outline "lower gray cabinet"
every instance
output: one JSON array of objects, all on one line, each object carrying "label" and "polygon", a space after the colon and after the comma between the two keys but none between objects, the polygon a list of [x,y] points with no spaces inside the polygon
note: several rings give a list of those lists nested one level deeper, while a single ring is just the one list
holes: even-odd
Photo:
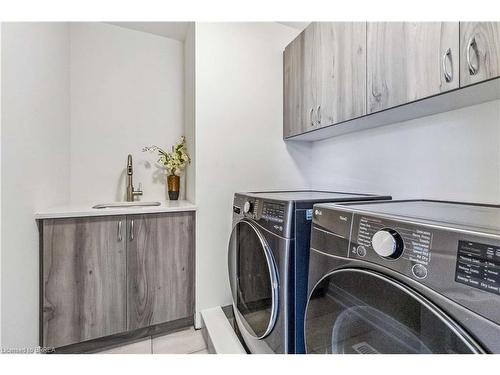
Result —
[{"label": "lower gray cabinet", "polygon": [[43,341],[42,346],[59,347],[121,332],[126,330],[126,260],[125,241],[120,239],[118,230],[125,227],[125,217],[95,217],[89,218],[54,219],[42,220],[43,240],[42,256],[43,278],[42,288],[43,298]]},{"label": "lower gray cabinet", "polygon": [[129,231],[127,251],[127,328],[131,330],[186,317],[194,314],[194,214],[187,212],[139,215],[130,216],[128,221]]},{"label": "lower gray cabinet", "polygon": [[176,212],[155,214],[57,219],[44,219],[40,225],[42,239],[41,258],[41,336],[40,345],[51,347],[60,347],[85,341],[192,316],[194,312],[194,233],[195,219],[194,212]]}]

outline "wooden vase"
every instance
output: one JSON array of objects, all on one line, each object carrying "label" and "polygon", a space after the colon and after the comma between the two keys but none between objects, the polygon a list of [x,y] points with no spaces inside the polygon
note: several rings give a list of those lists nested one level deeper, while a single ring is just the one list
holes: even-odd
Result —
[{"label": "wooden vase", "polygon": [[170,200],[178,200],[180,188],[180,176],[173,175],[169,175],[168,177],[167,175],[168,194]]}]

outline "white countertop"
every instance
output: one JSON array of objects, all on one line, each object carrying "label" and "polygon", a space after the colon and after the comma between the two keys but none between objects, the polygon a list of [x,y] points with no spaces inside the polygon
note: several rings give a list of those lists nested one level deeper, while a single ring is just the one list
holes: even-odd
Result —
[{"label": "white countertop", "polygon": [[[91,208],[98,203],[70,204],[37,211],[34,216],[37,220],[42,219],[80,217],[99,216],[122,215],[158,213],[192,211],[196,211],[196,205],[186,200],[180,200],[176,201],[164,201],[158,206],[143,206],[116,208],[109,208],[97,209]],[[111,203],[109,202],[98,202],[101,203]]]}]

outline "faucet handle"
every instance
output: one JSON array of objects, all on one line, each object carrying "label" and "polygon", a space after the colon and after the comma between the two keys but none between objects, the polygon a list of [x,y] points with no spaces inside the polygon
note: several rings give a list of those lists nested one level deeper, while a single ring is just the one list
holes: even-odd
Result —
[{"label": "faucet handle", "polygon": [[139,183],[138,189],[136,191],[134,188],[133,194],[136,195],[141,195],[143,194],[142,187],[142,183]]}]

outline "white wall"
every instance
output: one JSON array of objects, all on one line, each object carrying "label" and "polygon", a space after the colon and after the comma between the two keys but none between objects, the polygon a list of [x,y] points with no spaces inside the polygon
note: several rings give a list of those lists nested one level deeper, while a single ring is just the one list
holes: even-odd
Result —
[{"label": "white wall", "polygon": [[188,28],[184,45],[184,105],[185,109],[184,122],[184,126],[187,146],[191,159],[191,164],[187,166],[185,174],[185,181],[186,197],[190,202],[195,202],[196,164],[196,145],[195,112],[195,91],[196,87],[195,64],[195,23],[192,23]]},{"label": "white wall", "polygon": [[142,183],[144,194],[141,200],[165,200],[167,196],[164,172],[155,166],[156,156],[141,151],[143,146],[154,144],[168,149],[183,134],[184,100],[184,48],[181,42],[104,23],[77,23],[71,25],[71,199],[76,202],[117,201],[125,199],[127,154],[132,154],[134,159],[134,188]]},{"label": "white wall", "polygon": [[383,193],[392,194],[394,198],[427,198],[494,203],[500,203],[500,102],[498,100],[470,107],[365,131],[346,135],[317,142],[312,145],[311,183],[314,188]]},{"label": "white wall", "polygon": [[[1,299],[2,291],[1,273],[2,267],[1,268],[2,241],[2,236],[1,225],[2,227],[1,208],[2,208],[1,193],[0,194],[0,349],[2,346],[2,297]],[[2,95],[2,56],[2,24],[0,21],[0,158],[2,149],[1,144],[2,135],[1,137],[2,121],[2,115],[1,117],[2,109],[2,99],[1,101]],[[0,187],[2,186],[1,183],[1,158],[0,161]]]},{"label": "white wall", "polygon": [[227,248],[231,227],[233,195],[235,191],[245,191],[273,189],[307,188],[308,182],[304,172],[309,168],[309,146],[305,144],[285,144],[282,139],[282,52],[287,43],[297,35],[298,31],[276,23],[196,23],[196,202],[197,206],[196,301],[197,311],[219,305],[228,305],[231,301],[227,273]]},{"label": "white wall", "polygon": [[65,203],[69,198],[69,28],[67,23],[3,23],[2,28],[1,98],[2,102],[1,139],[1,178],[2,182],[1,243],[1,306],[2,346],[7,347],[32,347],[38,345],[38,233],[33,215],[36,210],[47,206]]}]

